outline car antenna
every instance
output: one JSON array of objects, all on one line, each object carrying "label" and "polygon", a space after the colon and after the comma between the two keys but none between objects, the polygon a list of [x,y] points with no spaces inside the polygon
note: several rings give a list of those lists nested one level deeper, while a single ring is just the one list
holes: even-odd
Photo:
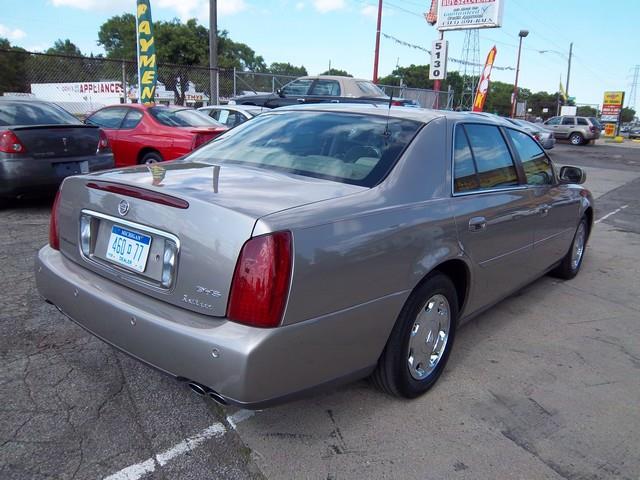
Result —
[{"label": "car antenna", "polygon": [[390,137],[391,133],[389,130],[389,124],[390,112],[392,104],[393,98],[393,90],[390,95],[387,115],[385,129],[383,133],[383,137],[384,135],[387,139]]}]

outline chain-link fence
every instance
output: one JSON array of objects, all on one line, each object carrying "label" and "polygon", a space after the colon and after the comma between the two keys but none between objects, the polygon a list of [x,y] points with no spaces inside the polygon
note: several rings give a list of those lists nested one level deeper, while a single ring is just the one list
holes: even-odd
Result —
[{"label": "chain-link fence", "polygon": [[[0,49],[0,95],[27,95],[54,102],[80,117],[106,105],[135,102],[138,96],[138,83],[137,65],[134,61],[116,60],[99,57],[83,57],[36,53]],[[155,94],[157,103],[169,105],[182,105],[196,107],[214,103],[216,96],[222,104],[235,96],[253,93],[272,93],[296,77],[283,75],[219,69],[211,69],[201,66],[158,64],[158,81]],[[403,87],[383,86],[387,94],[415,101],[419,105],[426,108],[452,109],[453,104],[453,93]],[[215,95],[210,95],[213,87]]]}]

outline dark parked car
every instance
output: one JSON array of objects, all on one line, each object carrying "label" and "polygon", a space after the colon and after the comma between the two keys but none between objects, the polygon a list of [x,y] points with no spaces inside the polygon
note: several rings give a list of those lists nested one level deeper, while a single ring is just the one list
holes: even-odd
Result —
[{"label": "dark parked car", "polygon": [[92,172],[113,167],[114,161],[108,140],[104,132],[98,127],[85,125],[65,110],[54,104],[38,100],[0,97],[0,199],[35,196],[54,191],[65,177],[75,174]]},{"label": "dark parked car", "polygon": [[286,108],[264,113],[177,161],[154,166],[163,170],[163,182],[154,185],[152,169],[142,166],[70,178],[61,186],[52,215],[49,244],[39,251],[35,276],[40,294],[91,333],[139,359],[190,383],[191,389],[220,401],[257,409],[318,387],[373,375],[376,385],[394,395],[413,398],[432,388],[445,367],[459,325],[549,271],[566,280],[578,275],[593,222],[593,198],[580,184],[586,179],[580,168],[563,166],[557,175],[544,149],[522,129],[502,120],[473,114],[419,109],[325,104]]},{"label": "dark parked car", "polygon": [[377,85],[368,80],[339,76],[322,75],[301,77],[285,85],[275,93],[269,94],[253,94],[245,95],[231,99],[230,104],[259,106],[271,108],[300,104],[325,103],[364,103],[383,104],[392,101],[392,105],[399,106],[418,106],[415,101],[395,97],[391,100]]}]

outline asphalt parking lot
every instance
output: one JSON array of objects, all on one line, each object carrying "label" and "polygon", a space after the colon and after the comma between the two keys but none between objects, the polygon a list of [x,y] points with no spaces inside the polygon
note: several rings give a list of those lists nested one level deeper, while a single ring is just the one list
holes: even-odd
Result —
[{"label": "asphalt parking lot", "polygon": [[47,240],[50,200],[13,203],[0,212],[0,267],[3,289],[0,317],[0,479],[255,479],[348,479],[391,478],[414,479],[640,479],[640,175],[640,148],[604,145],[578,147],[560,144],[550,153],[557,163],[584,166],[588,176],[587,185],[596,197],[597,221],[580,276],[566,283],[546,276],[461,328],[449,363],[437,387],[413,402],[390,398],[363,381],[310,398],[257,413],[226,409],[193,394],[183,385],[128,358],[83,331],[38,297],[32,273],[34,255]]}]

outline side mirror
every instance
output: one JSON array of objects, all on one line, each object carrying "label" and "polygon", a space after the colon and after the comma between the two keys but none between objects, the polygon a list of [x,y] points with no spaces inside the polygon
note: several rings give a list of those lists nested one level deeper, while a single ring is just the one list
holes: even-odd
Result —
[{"label": "side mirror", "polygon": [[285,96],[283,91],[281,90],[283,89],[278,89],[277,88],[276,93],[278,96],[283,98]]},{"label": "side mirror", "polygon": [[571,166],[564,166],[560,169],[559,178],[562,183],[583,184],[586,180],[586,172],[579,167]]}]

